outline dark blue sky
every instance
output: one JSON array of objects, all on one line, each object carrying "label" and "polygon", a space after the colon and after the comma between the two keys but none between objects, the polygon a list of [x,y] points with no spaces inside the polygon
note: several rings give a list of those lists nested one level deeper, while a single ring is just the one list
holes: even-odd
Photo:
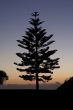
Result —
[{"label": "dark blue sky", "polygon": [[[73,0],[0,0],[0,69],[2,69],[6,71],[10,77],[10,81],[15,81],[13,82],[18,81],[18,75],[21,74],[16,71],[16,67],[13,64],[14,61],[18,61],[18,59],[15,53],[20,51],[20,48],[17,47],[17,43],[16,41],[17,39],[21,39],[21,36],[24,35],[26,29],[29,25],[28,22],[31,17],[31,13],[34,11],[39,11],[40,15],[40,19],[45,21],[43,25],[42,26],[47,29],[47,35],[53,33],[54,35],[53,40],[54,38],[55,42],[56,43],[52,44],[52,48],[54,48],[58,49],[58,51],[55,56],[58,57],[60,57],[60,64],[61,68],[55,71],[55,72],[53,75],[53,81],[62,81],[68,77],[73,75],[73,66],[72,68],[73,62]],[[15,77],[15,80],[14,79]]]}]

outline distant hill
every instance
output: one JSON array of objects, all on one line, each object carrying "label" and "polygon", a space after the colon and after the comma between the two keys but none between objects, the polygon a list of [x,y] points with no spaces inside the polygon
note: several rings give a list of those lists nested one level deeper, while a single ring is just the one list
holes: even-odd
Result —
[{"label": "distant hill", "polygon": [[69,90],[73,90],[73,77],[72,77],[67,80],[59,87],[58,88],[57,90],[64,90],[62,91]]},{"label": "distant hill", "polygon": [[[4,85],[0,86],[0,89],[35,89],[35,84],[7,84],[9,85]],[[40,84],[40,89],[41,89],[45,90],[43,89],[52,90],[54,89],[55,91],[60,85],[58,83],[55,83],[51,84]]]}]

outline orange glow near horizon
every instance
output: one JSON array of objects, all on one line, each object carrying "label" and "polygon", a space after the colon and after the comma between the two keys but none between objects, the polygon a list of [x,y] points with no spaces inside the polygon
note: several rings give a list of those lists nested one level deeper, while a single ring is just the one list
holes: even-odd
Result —
[{"label": "orange glow near horizon", "polygon": [[[9,74],[9,80],[6,83],[8,84],[29,84],[30,83],[31,84],[35,83],[35,81],[27,81],[22,79],[22,78],[19,78],[19,75],[21,75],[21,73],[20,72],[14,72],[13,74],[12,73]],[[53,75],[52,75],[52,80],[48,81],[48,83],[56,83],[56,82],[63,83],[66,79],[72,76],[71,74],[68,73],[66,73],[62,71],[62,72],[58,70],[53,73]],[[23,74],[23,73],[22,74]]]},{"label": "orange glow near horizon", "polygon": [[[29,81],[24,81],[23,79],[19,78],[19,75],[23,75],[24,73],[25,72],[20,72],[15,69],[18,67],[13,64],[14,60],[18,62],[18,58],[15,56],[14,58],[13,56],[11,60],[11,58],[9,59],[5,57],[3,60],[1,59],[3,63],[1,65],[0,63],[1,70],[4,70],[7,74],[9,76],[9,80],[5,82],[7,83],[5,84],[23,84],[30,83],[34,83],[34,80],[33,82]],[[73,64],[72,60],[73,59],[71,59],[66,56],[64,59],[63,57],[64,61],[63,61],[61,57],[60,61],[60,65],[59,63],[60,67],[59,69],[55,69],[53,72],[52,76],[52,80],[47,82],[50,83],[54,83],[58,82],[63,83],[66,79],[71,77],[72,75],[73,77],[73,69],[72,64],[73,66],[72,62]]]}]

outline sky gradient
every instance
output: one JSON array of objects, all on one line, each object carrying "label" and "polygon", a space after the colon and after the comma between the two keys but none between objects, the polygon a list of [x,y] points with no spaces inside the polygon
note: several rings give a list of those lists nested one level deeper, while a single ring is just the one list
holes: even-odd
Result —
[{"label": "sky gradient", "polygon": [[21,61],[16,55],[16,53],[21,51],[24,50],[17,46],[17,44],[16,40],[21,39],[22,39],[22,37],[25,33],[27,27],[29,27],[29,25],[28,21],[30,20],[32,12],[37,11],[40,13],[40,19],[44,21],[45,21],[42,26],[42,27],[46,29],[47,33],[47,35],[51,34],[55,34],[54,35],[51,40],[55,40],[55,43],[54,43],[50,46],[54,49],[58,49],[58,50],[54,56],[57,57],[61,58],[60,59],[59,66],[60,64],[60,69],[55,70],[52,72],[54,72],[52,76],[53,80],[49,82],[62,82],[66,79],[72,76],[73,76],[73,37],[73,0],[0,0],[0,70],[4,70],[7,73],[9,77],[9,81],[6,82],[9,83],[13,83],[17,84],[24,83],[31,83],[26,81],[24,81],[18,77],[20,75],[24,73],[21,73],[16,70],[16,66],[12,63],[16,62]]}]

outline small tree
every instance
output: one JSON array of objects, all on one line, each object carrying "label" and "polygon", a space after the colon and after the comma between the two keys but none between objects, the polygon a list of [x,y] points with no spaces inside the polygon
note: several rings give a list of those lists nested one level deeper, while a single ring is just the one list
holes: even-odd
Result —
[{"label": "small tree", "polygon": [[52,70],[56,68],[59,68],[58,63],[59,58],[53,59],[50,58],[50,56],[54,54],[57,50],[50,50],[50,49],[49,45],[53,43],[54,42],[56,42],[52,40],[51,42],[50,39],[51,39],[53,35],[52,34],[48,36],[46,36],[46,29],[42,29],[42,27],[40,25],[44,22],[41,22],[38,16],[39,16],[39,13],[38,12],[34,12],[33,14],[32,12],[32,17],[30,21],[28,22],[33,26],[29,28],[27,28],[27,31],[26,31],[24,36],[22,36],[23,38],[22,40],[18,40],[16,41],[20,43],[17,45],[24,49],[24,52],[22,53],[16,53],[16,55],[22,59],[21,63],[19,63],[19,64],[15,62],[14,64],[16,64],[18,66],[25,66],[25,69],[17,68],[17,70],[19,70],[21,72],[26,71],[26,74],[21,76],[18,77],[20,77],[24,79],[24,80],[28,80],[33,81],[31,80],[36,80],[36,88],[38,91],[39,87],[39,81],[42,81],[47,80],[47,81],[52,79],[51,76],[52,75],[42,74],[40,77],[39,73],[48,73],[52,74],[53,73]]},{"label": "small tree", "polygon": [[7,80],[8,80],[8,76],[7,75],[4,71],[0,70],[0,85],[3,85],[4,81]]}]

